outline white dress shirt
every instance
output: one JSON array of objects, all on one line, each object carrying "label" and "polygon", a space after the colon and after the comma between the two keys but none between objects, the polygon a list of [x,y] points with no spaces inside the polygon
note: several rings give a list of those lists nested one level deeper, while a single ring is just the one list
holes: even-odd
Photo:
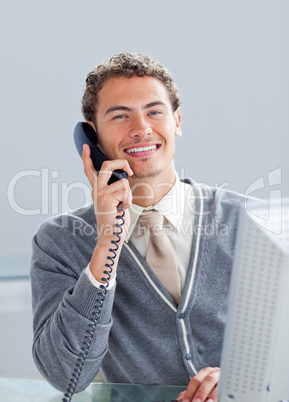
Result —
[{"label": "white dress shirt", "polygon": [[[192,185],[181,182],[176,172],[176,178],[173,186],[163,198],[156,205],[144,208],[133,203],[129,209],[131,219],[131,223],[129,231],[125,239],[125,242],[131,241],[141,255],[145,258],[149,240],[149,232],[143,229],[138,220],[143,211],[154,209],[164,215],[164,229],[173,247],[177,264],[181,287],[183,289],[184,284],[189,261],[194,229],[194,193]],[[100,283],[94,278],[88,266],[86,269],[86,273],[91,281],[95,286],[99,287]],[[108,289],[112,288],[115,282],[115,278],[110,281]]]}]

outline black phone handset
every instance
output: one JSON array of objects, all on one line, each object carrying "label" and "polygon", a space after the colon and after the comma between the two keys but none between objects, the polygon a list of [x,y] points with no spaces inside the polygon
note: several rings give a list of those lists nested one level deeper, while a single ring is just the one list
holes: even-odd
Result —
[{"label": "black phone handset", "polygon": [[[89,144],[91,153],[90,156],[97,172],[100,170],[103,162],[108,160],[107,157],[97,145],[97,140],[96,133],[92,126],[88,123],[84,122],[79,122],[76,126],[74,130],[74,139],[76,147],[81,157],[82,153],[84,144]],[[120,179],[128,177],[127,173],[120,169],[114,171],[108,183],[109,184],[115,182]]]},{"label": "black phone handset", "polygon": [[[73,395],[87,356],[96,327],[99,321],[100,315],[107,291],[107,289],[112,270],[119,246],[118,244],[120,241],[123,230],[124,218],[125,213],[123,207],[123,203],[120,203],[117,209],[118,213],[116,217],[118,223],[114,224],[116,228],[113,234],[117,240],[111,240],[113,248],[107,250],[112,254],[107,256],[108,263],[105,264],[105,268],[103,272],[103,278],[100,279],[105,282],[100,287],[100,293],[95,304],[90,318],[91,322],[88,326],[83,342],[80,353],[72,373],[66,392],[62,401],[65,402],[70,402]],[[76,125],[74,132],[74,139],[76,147],[81,157],[82,154],[84,144],[89,144],[91,152],[90,156],[96,170],[99,171],[103,162],[109,159],[106,156],[97,145],[96,133],[91,125],[85,122],[81,122]],[[128,177],[127,173],[122,170],[115,170],[112,175],[108,183],[109,184]]]}]

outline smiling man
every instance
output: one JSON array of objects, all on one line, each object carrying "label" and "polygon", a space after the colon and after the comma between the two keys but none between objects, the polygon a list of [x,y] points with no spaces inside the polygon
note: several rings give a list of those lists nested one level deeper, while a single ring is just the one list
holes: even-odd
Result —
[{"label": "smiling man", "polygon": [[[117,240],[113,230],[103,230],[115,227],[118,206],[121,202],[125,211],[124,230],[107,285],[107,291],[83,369],[76,387],[76,392],[85,389],[101,369],[106,380],[110,382],[183,385],[189,387],[178,399],[185,401],[217,401],[217,386],[220,374],[219,368],[235,237],[237,213],[243,197],[228,191],[217,191],[198,184],[189,179],[180,181],[174,167],[175,138],[181,136],[180,102],[176,87],[168,70],[150,57],[128,53],[115,56],[94,69],[88,76],[82,103],[84,118],[96,131],[95,141],[108,157],[97,176],[90,155],[90,148],[85,144],[83,151],[84,170],[92,188],[92,204],[67,215],[64,223],[61,216],[50,219],[42,225],[33,240],[33,254],[31,274],[33,296],[34,328],[33,356],[42,375],[56,388],[66,390],[76,363],[82,352],[83,342],[96,301],[100,297],[111,241]],[[127,171],[129,177],[108,185],[108,181],[115,168]],[[206,230],[217,222],[225,231],[214,233]]]},{"label": "smiling man", "polygon": [[173,111],[167,91],[163,84],[158,80],[152,77],[142,77],[134,76],[129,79],[122,77],[112,78],[104,84],[98,95],[98,106],[96,114],[96,122],[99,134],[99,140],[101,147],[105,149],[110,159],[126,159],[134,173],[135,180],[146,178],[158,178],[158,182],[168,180],[173,184],[175,177],[173,159],[175,147],[173,139],[175,135],[180,137],[180,110]]}]

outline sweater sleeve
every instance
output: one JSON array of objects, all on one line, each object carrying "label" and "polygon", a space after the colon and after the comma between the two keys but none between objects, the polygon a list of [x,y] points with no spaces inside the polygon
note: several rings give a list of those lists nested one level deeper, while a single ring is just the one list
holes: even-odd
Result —
[{"label": "sweater sleeve", "polygon": [[[103,291],[95,287],[84,272],[93,250],[91,239],[84,238],[77,236],[67,228],[63,227],[54,221],[48,221],[42,225],[32,241],[33,252],[32,256],[31,275],[34,338],[33,343],[33,358],[39,370],[51,385],[65,393],[76,364],[82,350],[83,342],[87,333],[96,301],[102,296]],[[95,377],[101,365],[102,360],[108,349],[108,339],[112,321],[111,314],[115,290],[115,286],[107,292],[100,315],[99,323],[96,327],[82,372],[79,379],[75,392],[79,392],[85,389]]]}]

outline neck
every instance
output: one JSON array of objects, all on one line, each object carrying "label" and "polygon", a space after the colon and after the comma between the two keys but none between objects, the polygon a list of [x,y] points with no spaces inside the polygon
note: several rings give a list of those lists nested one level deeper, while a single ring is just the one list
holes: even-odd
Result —
[{"label": "neck", "polygon": [[133,203],[140,206],[145,207],[153,206],[159,202],[170,190],[173,186],[175,182],[175,173],[174,169],[167,176],[163,175],[159,175],[152,177],[138,179],[138,178],[133,176],[129,178],[130,187],[132,191],[133,199]]}]

